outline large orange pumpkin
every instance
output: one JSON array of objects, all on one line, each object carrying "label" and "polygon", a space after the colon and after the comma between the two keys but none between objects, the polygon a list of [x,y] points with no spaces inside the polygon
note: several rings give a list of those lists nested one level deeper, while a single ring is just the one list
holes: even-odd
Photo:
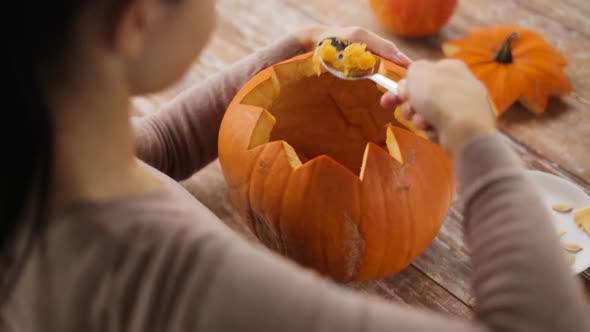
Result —
[{"label": "large orange pumpkin", "polygon": [[[229,106],[222,122],[219,137],[219,158],[232,200],[247,224],[266,246],[304,265],[340,281],[364,280],[387,276],[404,268],[426,249],[438,233],[453,198],[454,188],[452,161],[443,149],[409,129],[395,119],[394,110],[381,108],[379,101],[382,91],[371,81],[342,81],[327,73],[316,74],[312,54],[307,53],[267,68],[248,81]],[[379,71],[398,81],[406,70],[382,59]]]},{"label": "large orange pumpkin", "polygon": [[495,104],[495,112],[498,117],[508,110],[513,103],[519,100],[530,113],[539,115],[546,111],[549,97],[553,96],[560,97],[568,94],[574,89],[562,69],[567,65],[567,61],[560,51],[547,43],[543,37],[534,31],[516,26],[506,25],[499,25],[492,27],[472,30],[467,36],[443,43],[442,48],[447,57],[462,60],[471,70],[475,76],[485,84]]},{"label": "large orange pumpkin", "polygon": [[425,37],[433,34],[437,32],[446,25],[456,10],[458,0],[369,0],[370,5],[375,15],[386,28],[395,34],[406,37]]}]

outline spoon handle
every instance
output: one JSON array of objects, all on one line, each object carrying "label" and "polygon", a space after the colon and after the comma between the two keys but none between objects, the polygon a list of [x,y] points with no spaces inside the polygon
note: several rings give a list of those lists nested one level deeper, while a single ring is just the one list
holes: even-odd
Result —
[{"label": "spoon handle", "polygon": [[398,92],[398,83],[381,74],[376,74],[369,76],[369,80],[370,79],[380,85],[387,89],[390,93],[397,94]]}]

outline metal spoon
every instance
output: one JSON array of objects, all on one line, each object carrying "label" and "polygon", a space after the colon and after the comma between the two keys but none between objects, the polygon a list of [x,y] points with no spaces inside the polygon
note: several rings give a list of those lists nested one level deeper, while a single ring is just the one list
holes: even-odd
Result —
[{"label": "metal spoon", "polygon": [[358,80],[367,79],[371,80],[380,85],[386,89],[390,92],[394,94],[398,94],[398,83],[381,74],[376,72],[376,68],[374,66],[369,72],[363,72],[351,74],[347,75],[333,67],[325,63],[321,57],[318,57],[320,63],[328,72],[337,77],[341,79],[348,80]]}]

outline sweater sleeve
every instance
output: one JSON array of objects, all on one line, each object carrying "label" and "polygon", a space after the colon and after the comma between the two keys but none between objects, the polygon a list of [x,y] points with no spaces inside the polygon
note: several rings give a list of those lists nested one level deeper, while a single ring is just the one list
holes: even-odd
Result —
[{"label": "sweater sleeve", "polygon": [[559,331],[563,332],[590,331],[590,318],[580,282],[573,276],[547,209],[534,184],[530,183],[518,159],[503,142],[498,134],[486,134],[478,137],[465,146],[458,156],[457,170],[464,211],[467,242],[471,247],[474,270],[473,286],[478,303],[475,309],[477,319],[494,331]]},{"label": "sweater sleeve", "polygon": [[142,118],[135,124],[136,138],[136,152],[138,157],[155,168],[177,180],[182,180],[217,157],[217,148],[218,132],[225,110],[238,90],[255,74],[268,66],[304,52],[303,48],[297,39],[293,36],[288,36],[258,51],[224,71],[189,89],[164,106],[162,110],[149,116]]}]

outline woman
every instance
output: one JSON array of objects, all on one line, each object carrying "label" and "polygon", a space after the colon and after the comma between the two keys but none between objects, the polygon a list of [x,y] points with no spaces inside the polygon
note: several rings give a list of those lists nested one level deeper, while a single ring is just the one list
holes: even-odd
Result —
[{"label": "woman", "polygon": [[128,116],[129,96],[159,91],[179,79],[203,47],[212,29],[213,5],[211,0],[65,0],[34,3],[16,2],[15,16],[26,27],[18,31],[8,67],[14,81],[11,97],[19,105],[10,115],[10,125],[18,128],[18,143],[4,138],[4,154],[12,157],[3,175],[2,217],[2,264],[1,331],[470,331],[590,331],[590,326],[579,284],[573,281],[548,217],[517,161],[495,134],[485,90],[460,63],[450,62],[412,64],[399,96],[384,95],[381,103],[388,108],[404,102],[404,114],[445,146],[456,160],[460,191],[465,207],[467,241],[473,248],[475,293],[478,299],[475,318],[464,321],[393,304],[343,289],[283,259],[244,242],[174,181],[183,179],[215,157],[217,132],[224,108],[242,83],[266,66],[310,49],[324,36],[337,35],[367,43],[374,52],[406,66],[409,61],[390,43],[359,28],[335,29],[316,27],[302,30],[284,38],[185,93],[155,115],[141,121],[133,131]]}]

